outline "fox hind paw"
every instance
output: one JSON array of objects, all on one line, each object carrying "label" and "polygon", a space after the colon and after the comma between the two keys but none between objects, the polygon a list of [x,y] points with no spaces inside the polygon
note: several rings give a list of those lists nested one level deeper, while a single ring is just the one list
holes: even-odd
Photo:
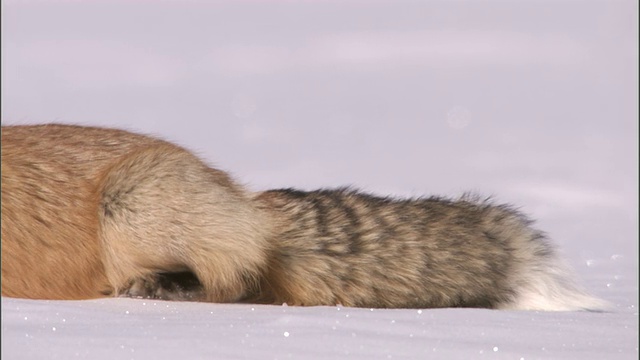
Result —
[{"label": "fox hind paw", "polygon": [[157,273],[144,277],[134,279],[124,288],[120,289],[119,294],[122,297],[152,299],[176,301],[201,301],[205,299],[204,289],[195,275],[190,272],[179,272],[177,273]]}]

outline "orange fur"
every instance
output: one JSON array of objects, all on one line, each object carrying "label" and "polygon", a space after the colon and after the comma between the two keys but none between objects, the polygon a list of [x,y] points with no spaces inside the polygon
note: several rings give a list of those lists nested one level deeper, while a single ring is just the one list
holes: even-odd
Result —
[{"label": "orange fur", "polygon": [[2,129],[2,294],[7,296],[46,299],[83,299],[120,294],[138,280],[159,272],[192,271],[204,286],[203,300],[222,302],[236,301],[244,297],[250,286],[257,283],[261,269],[266,263],[266,241],[260,213],[252,206],[247,194],[224,173],[208,167],[186,150],[158,139],[117,130],[59,125],[9,126]]}]

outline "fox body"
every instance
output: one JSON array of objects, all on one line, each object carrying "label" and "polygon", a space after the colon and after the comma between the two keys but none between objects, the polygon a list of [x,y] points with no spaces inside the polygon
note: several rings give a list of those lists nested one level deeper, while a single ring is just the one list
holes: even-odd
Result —
[{"label": "fox body", "polygon": [[302,305],[336,305],[390,308],[470,307],[543,310],[602,310],[605,304],[579,290],[544,234],[531,227],[531,222],[512,208],[469,196],[454,200],[434,197],[402,200],[372,196],[346,188],[308,192],[286,189],[249,193],[224,172],[210,167],[182,147],[155,138],[119,130],[63,125],[5,126],[2,130],[2,296],[46,299],[80,299],[110,296],[127,296],[217,302],[245,302]]},{"label": "fox body", "polygon": [[53,299],[79,299],[121,294],[129,288],[131,281],[164,272],[193,272],[208,295],[201,300],[227,302],[240,300],[246,292],[245,286],[258,282],[260,273],[266,262],[266,228],[259,212],[251,202],[250,197],[223,172],[210,168],[184,149],[160,140],[116,130],[57,125],[9,126],[2,129],[2,294],[8,296]]}]

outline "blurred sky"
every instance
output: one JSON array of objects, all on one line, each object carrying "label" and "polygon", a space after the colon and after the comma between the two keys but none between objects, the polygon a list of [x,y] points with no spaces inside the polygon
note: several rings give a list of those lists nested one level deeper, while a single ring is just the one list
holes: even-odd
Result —
[{"label": "blurred sky", "polygon": [[119,127],[157,135],[187,147],[256,190],[292,186],[307,189],[351,184],[381,194],[412,195],[455,195],[470,190],[518,204],[571,253],[584,259],[622,255],[637,259],[638,234],[638,2],[633,0],[562,1],[176,1],[8,1],[2,2],[2,124],[57,122]]}]

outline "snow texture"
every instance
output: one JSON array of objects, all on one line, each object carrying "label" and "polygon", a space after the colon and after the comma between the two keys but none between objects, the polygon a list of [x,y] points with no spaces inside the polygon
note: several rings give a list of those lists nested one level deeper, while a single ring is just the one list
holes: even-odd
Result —
[{"label": "snow texture", "polygon": [[57,122],[118,127],[157,135],[185,146],[256,190],[291,186],[307,189],[352,185],[382,195],[457,195],[470,190],[518,205],[554,240],[589,292],[614,304],[610,312],[539,312],[468,309],[429,309],[375,310],[338,307],[300,307],[165,302],[135,299],[106,299],[87,301],[43,301],[2,298],[2,357],[8,359],[332,359],[339,358],[362,359],[636,359],[638,355],[638,6],[637,0],[478,1],[204,1],[105,1],[2,1],[2,124]]}]

